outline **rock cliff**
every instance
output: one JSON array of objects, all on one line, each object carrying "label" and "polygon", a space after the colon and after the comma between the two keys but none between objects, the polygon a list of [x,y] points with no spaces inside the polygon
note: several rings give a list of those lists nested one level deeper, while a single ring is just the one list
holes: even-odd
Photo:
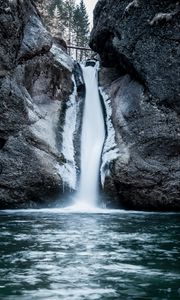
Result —
[{"label": "rock cliff", "polygon": [[73,89],[72,74],[73,62],[52,37],[45,28],[37,11],[32,1],[28,0],[20,1],[19,0],[9,1],[0,0],[0,208],[31,207],[35,207],[48,201],[53,201],[52,195],[66,190],[68,187],[63,184],[61,173],[61,167],[64,162],[64,158],[61,152],[61,128],[64,118],[64,108],[66,101]]},{"label": "rock cliff", "polygon": [[100,81],[101,89],[111,103],[112,113],[111,120],[114,126],[116,143],[118,150],[118,156],[109,163],[104,182],[104,192],[109,195],[108,206],[113,207],[124,207],[132,209],[173,211],[180,210],[180,107],[179,72],[180,68],[179,61],[179,1],[166,0],[162,1],[156,0],[123,0],[119,1],[107,0],[99,0],[94,12],[94,26],[91,36],[90,46],[100,55],[103,68],[100,75]]}]

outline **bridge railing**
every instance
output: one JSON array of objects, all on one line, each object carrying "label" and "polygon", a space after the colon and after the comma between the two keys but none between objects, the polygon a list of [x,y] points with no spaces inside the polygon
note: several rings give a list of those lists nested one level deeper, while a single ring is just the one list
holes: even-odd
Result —
[{"label": "bridge railing", "polygon": [[75,60],[80,61],[87,60],[85,59],[92,58],[94,54],[94,53],[91,49],[87,47],[83,47],[71,45],[69,45],[67,46],[68,52],[68,54],[74,58]]}]

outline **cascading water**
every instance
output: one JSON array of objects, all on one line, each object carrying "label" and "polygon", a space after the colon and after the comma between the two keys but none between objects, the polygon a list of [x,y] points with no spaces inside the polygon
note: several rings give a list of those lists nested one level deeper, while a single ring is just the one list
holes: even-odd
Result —
[{"label": "cascading water", "polygon": [[81,169],[80,184],[76,202],[74,206],[81,208],[96,208],[98,200],[99,180],[99,173],[101,157],[102,150],[105,138],[105,129],[103,113],[99,95],[98,86],[98,62],[93,66],[83,66],[82,68],[86,90],[85,104],[84,107],[82,128],[81,145]]}]

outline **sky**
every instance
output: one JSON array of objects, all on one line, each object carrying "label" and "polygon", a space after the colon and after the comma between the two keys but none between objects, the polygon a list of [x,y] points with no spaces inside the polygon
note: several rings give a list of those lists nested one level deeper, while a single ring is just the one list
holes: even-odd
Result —
[{"label": "sky", "polygon": [[[93,20],[93,10],[95,6],[98,1],[99,0],[84,0],[84,2],[86,6],[89,17],[90,23],[92,28]],[[79,0],[75,0],[78,2],[79,4]]]}]

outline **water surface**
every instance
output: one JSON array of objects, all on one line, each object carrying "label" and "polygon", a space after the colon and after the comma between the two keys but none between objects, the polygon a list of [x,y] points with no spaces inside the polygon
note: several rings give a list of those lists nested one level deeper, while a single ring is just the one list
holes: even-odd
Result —
[{"label": "water surface", "polygon": [[180,229],[179,222],[180,214],[157,214],[120,212],[78,213],[66,212],[55,210],[27,211],[0,211],[0,299],[19,300],[59,300],[111,300],[116,299],[143,300],[147,299],[152,300],[168,299],[173,300],[180,299],[180,256],[179,252],[180,248],[179,235]]}]

